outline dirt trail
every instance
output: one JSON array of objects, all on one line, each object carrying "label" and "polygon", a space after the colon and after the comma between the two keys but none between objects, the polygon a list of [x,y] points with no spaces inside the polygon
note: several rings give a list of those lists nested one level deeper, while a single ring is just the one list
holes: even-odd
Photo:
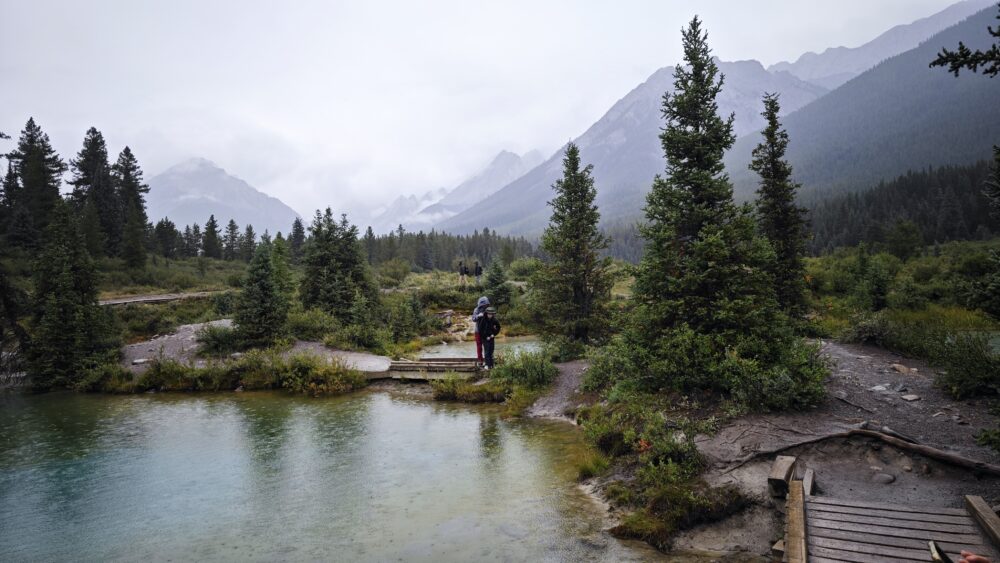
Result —
[{"label": "dirt trail", "polygon": [[543,418],[558,418],[572,421],[567,414],[581,403],[580,389],[582,382],[583,375],[589,365],[584,359],[570,362],[557,364],[558,374],[553,384],[553,389],[546,395],[538,399],[527,411],[528,416]]}]

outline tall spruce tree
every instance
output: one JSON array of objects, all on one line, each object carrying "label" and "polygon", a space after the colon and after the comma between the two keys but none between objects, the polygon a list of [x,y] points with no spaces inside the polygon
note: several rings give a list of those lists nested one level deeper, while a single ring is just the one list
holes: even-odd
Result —
[{"label": "tall spruce tree", "polygon": [[179,242],[183,242],[183,236],[178,232],[174,223],[167,218],[163,218],[157,222],[154,228],[153,235],[157,252],[166,258],[175,258],[179,251]]},{"label": "tall spruce tree", "polygon": [[772,262],[771,273],[774,279],[775,293],[779,304],[786,313],[793,317],[800,317],[805,311],[805,270],[804,259],[806,240],[806,210],[796,205],[796,195],[799,185],[791,180],[792,168],[784,157],[789,141],[788,135],[779,122],[780,104],[778,94],[765,94],[763,116],[767,124],[763,132],[763,142],[754,149],[749,168],[760,176],[760,183],[756,205],[760,229],[775,251],[776,259]]},{"label": "tall spruce tree", "polygon": [[675,67],[674,93],[664,94],[662,110],[666,122],[660,137],[667,163],[665,175],[656,177],[645,208],[646,223],[641,230],[648,244],[636,272],[635,294],[636,308],[623,335],[611,348],[627,375],[652,389],[669,388],[685,391],[704,389],[726,393],[741,404],[756,408],[780,408],[813,402],[821,393],[819,364],[798,349],[789,326],[777,304],[770,272],[775,252],[758,233],[752,207],[734,205],[732,187],[724,171],[722,156],[733,143],[732,117],[720,118],[716,99],[724,82],[711,53],[700,21],[696,16],[681,34],[685,63]]},{"label": "tall spruce tree", "polygon": [[222,256],[222,248],[220,240],[218,223],[213,214],[206,223],[201,243],[202,255],[208,258],[220,259]]},{"label": "tall spruce tree", "polygon": [[291,252],[288,242],[279,231],[271,244],[271,257],[273,273],[275,281],[279,289],[286,299],[290,301],[294,293],[294,284],[290,264],[290,256]]},{"label": "tall spruce tree", "polygon": [[345,323],[351,322],[351,309],[357,294],[370,303],[377,303],[378,295],[369,267],[364,258],[358,239],[358,229],[348,222],[346,215],[342,215],[339,222],[334,219],[331,209],[327,208],[322,214],[317,210],[310,228],[310,240],[303,258],[304,270],[300,288],[300,299],[306,308],[317,307],[326,311]]},{"label": "tall spruce tree", "polygon": [[147,232],[146,223],[143,219],[144,214],[135,200],[131,200],[125,213],[125,221],[121,255],[125,262],[127,267],[131,269],[145,269],[146,257],[146,236]]},{"label": "tall spruce tree", "polygon": [[272,261],[271,244],[260,244],[256,249],[245,278],[234,316],[237,334],[243,345],[251,347],[264,347],[272,344],[284,332],[289,304],[275,277]]},{"label": "tall spruce tree", "polygon": [[241,256],[241,237],[238,225],[233,219],[230,219],[226,227],[225,233],[223,237],[223,259],[230,261],[235,260]]},{"label": "tall spruce tree", "polygon": [[243,260],[247,262],[251,261],[255,253],[255,249],[257,244],[257,236],[251,224],[248,224],[239,240],[239,255]]},{"label": "tall spruce tree", "polygon": [[70,168],[74,177],[69,182],[73,187],[70,198],[76,210],[82,210],[87,201],[91,199],[93,187],[98,184],[108,187],[110,183],[107,177],[110,172],[109,156],[105,140],[101,132],[91,126],[86,132],[82,147],[76,158],[70,160]]},{"label": "tall spruce tree", "polygon": [[[62,175],[68,169],[52,147],[48,137],[35,122],[30,117],[20,135],[17,148],[6,155],[21,185],[14,203],[14,214],[27,213],[28,220],[19,219],[18,238],[30,238],[32,244],[39,242],[40,233],[48,226],[52,210],[61,199],[59,191]],[[22,213],[15,210],[19,206],[23,207]],[[22,229],[31,229],[30,234]]]},{"label": "tall spruce tree", "polygon": [[288,240],[290,248],[292,262],[297,264],[301,261],[306,240],[305,228],[301,218],[296,217],[293,223]]},{"label": "tall spruce tree", "polygon": [[[613,283],[610,258],[600,256],[609,243],[598,227],[600,215],[595,203],[596,191],[590,165],[582,168],[578,146],[571,143],[567,146],[563,162],[563,177],[552,186],[557,196],[548,204],[553,208],[550,222],[542,237],[541,248],[548,257],[548,261],[531,280],[532,289],[537,293],[538,318],[542,319],[543,336],[550,340],[561,338],[584,345],[602,337],[606,332],[611,287]],[[513,252],[512,244],[508,243],[503,246]]]},{"label": "tall spruce tree", "polygon": [[68,206],[60,200],[53,206],[50,223],[45,231],[44,244],[34,267],[33,313],[31,322],[32,336],[28,357],[32,385],[44,389],[67,386],[75,382],[89,362],[99,359],[117,347],[107,319],[97,302],[97,286],[94,268]]},{"label": "tall spruce tree", "polygon": [[[123,240],[123,244],[130,248],[133,253],[141,241],[144,246],[146,237],[145,233],[149,224],[149,218],[146,214],[146,195],[149,191],[149,186],[142,182],[142,169],[130,148],[126,146],[119,155],[115,165],[111,167],[111,176],[114,183],[122,218],[124,222],[122,238],[130,238],[130,240]],[[141,230],[142,236],[138,237]]]},{"label": "tall spruce tree", "polygon": [[93,257],[105,256],[106,241],[95,203],[90,198],[86,198],[82,211],[79,213],[80,217],[80,228],[88,253]]}]

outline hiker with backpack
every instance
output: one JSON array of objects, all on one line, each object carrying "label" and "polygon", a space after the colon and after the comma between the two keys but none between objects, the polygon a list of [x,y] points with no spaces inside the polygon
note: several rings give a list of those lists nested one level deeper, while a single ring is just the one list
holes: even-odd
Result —
[{"label": "hiker with backpack", "polygon": [[477,353],[477,365],[483,365],[483,345],[479,331],[479,321],[481,317],[485,315],[486,309],[490,306],[489,299],[485,296],[483,296],[478,299],[477,304],[472,313],[472,317]]},{"label": "hiker with backpack", "polygon": [[496,316],[496,309],[493,307],[487,307],[486,311],[480,318],[478,322],[478,333],[482,340],[485,359],[485,369],[489,370],[494,367],[494,360],[495,338],[500,332],[501,326]]},{"label": "hiker with backpack", "polygon": [[465,267],[463,260],[458,263],[459,277],[459,283],[462,288],[465,288],[469,271],[466,265]]}]

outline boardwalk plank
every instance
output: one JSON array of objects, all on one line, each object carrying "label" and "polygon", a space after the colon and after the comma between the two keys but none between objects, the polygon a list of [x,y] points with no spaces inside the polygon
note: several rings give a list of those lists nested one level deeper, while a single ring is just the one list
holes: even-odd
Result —
[{"label": "boardwalk plank", "polygon": [[908,512],[917,513],[968,516],[968,512],[964,509],[956,508],[943,508],[924,506],[925,507],[901,505],[886,503],[862,501],[853,500],[835,499],[827,497],[810,496],[807,500],[807,504],[822,504],[849,507],[855,507],[888,510],[898,512]]},{"label": "boardwalk plank", "polygon": [[975,534],[980,533],[973,521],[963,524],[927,522],[922,521],[851,514],[846,514],[816,510],[810,508],[806,513],[815,518],[833,521],[882,526],[914,530],[935,531],[962,534]]},{"label": "boardwalk plank", "polygon": [[[811,550],[815,547],[825,548],[857,553],[862,556],[895,557],[899,559],[927,562],[929,558],[930,552],[926,541],[922,547],[905,548],[852,541],[817,537],[810,537],[808,541]],[[960,550],[949,549],[942,544],[941,546],[956,562],[960,557]]]},{"label": "boardwalk plank", "polygon": [[[807,522],[807,536],[810,540],[814,538],[825,538],[896,547],[912,549],[920,549],[926,547],[927,540],[920,539],[904,538],[850,531],[814,527],[811,522]],[[965,549],[976,552],[986,551],[985,546],[978,540],[967,542],[947,541],[939,541],[940,545],[948,552]]]},{"label": "boardwalk plank", "polygon": [[832,505],[814,505],[810,503],[807,507],[807,513],[834,513],[891,518],[907,521],[913,521],[932,522],[946,524],[974,525],[975,523],[969,515],[963,516],[901,512],[869,508],[847,507]]},{"label": "boardwalk plank", "polygon": [[854,552],[832,549],[816,546],[809,546],[809,554],[819,557],[825,557],[847,562],[858,563],[896,563],[902,561],[909,561],[925,563],[930,559],[929,552],[921,558],[915,558],[904,555],[900,556],[883,556],[872,554],[863,554]]},{"label": "boardwalk plank", "polygon": [[915,530],[866,524],[842,522],[816,518],[808,520],[810,525],[818,528],[867,533],[927,541],[931,540],[962,543],[981,544],[982,540],[978,532],[971,534],[960,534],[929,530]]}]

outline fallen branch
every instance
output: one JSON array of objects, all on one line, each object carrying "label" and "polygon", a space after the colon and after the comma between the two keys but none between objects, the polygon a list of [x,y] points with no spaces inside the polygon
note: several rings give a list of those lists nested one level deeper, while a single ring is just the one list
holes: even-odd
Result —
[{"label": "fallen branch", "polygon": [[745,458],[733,466],[725,470],[722,474],[727,474],[758,458],[775,454],[800,446],[814,443],[833,438],[845,438],[853,436],[863,436],[877,439],[901,449],[920,454],[926,457],[975,471],[1000,477],[1000,466],[969,458],[928,446],[909,442],[882,432],[860,428],[844,432],[834,433],[788,445],[772,450],[764,452],[757,452]]}]

